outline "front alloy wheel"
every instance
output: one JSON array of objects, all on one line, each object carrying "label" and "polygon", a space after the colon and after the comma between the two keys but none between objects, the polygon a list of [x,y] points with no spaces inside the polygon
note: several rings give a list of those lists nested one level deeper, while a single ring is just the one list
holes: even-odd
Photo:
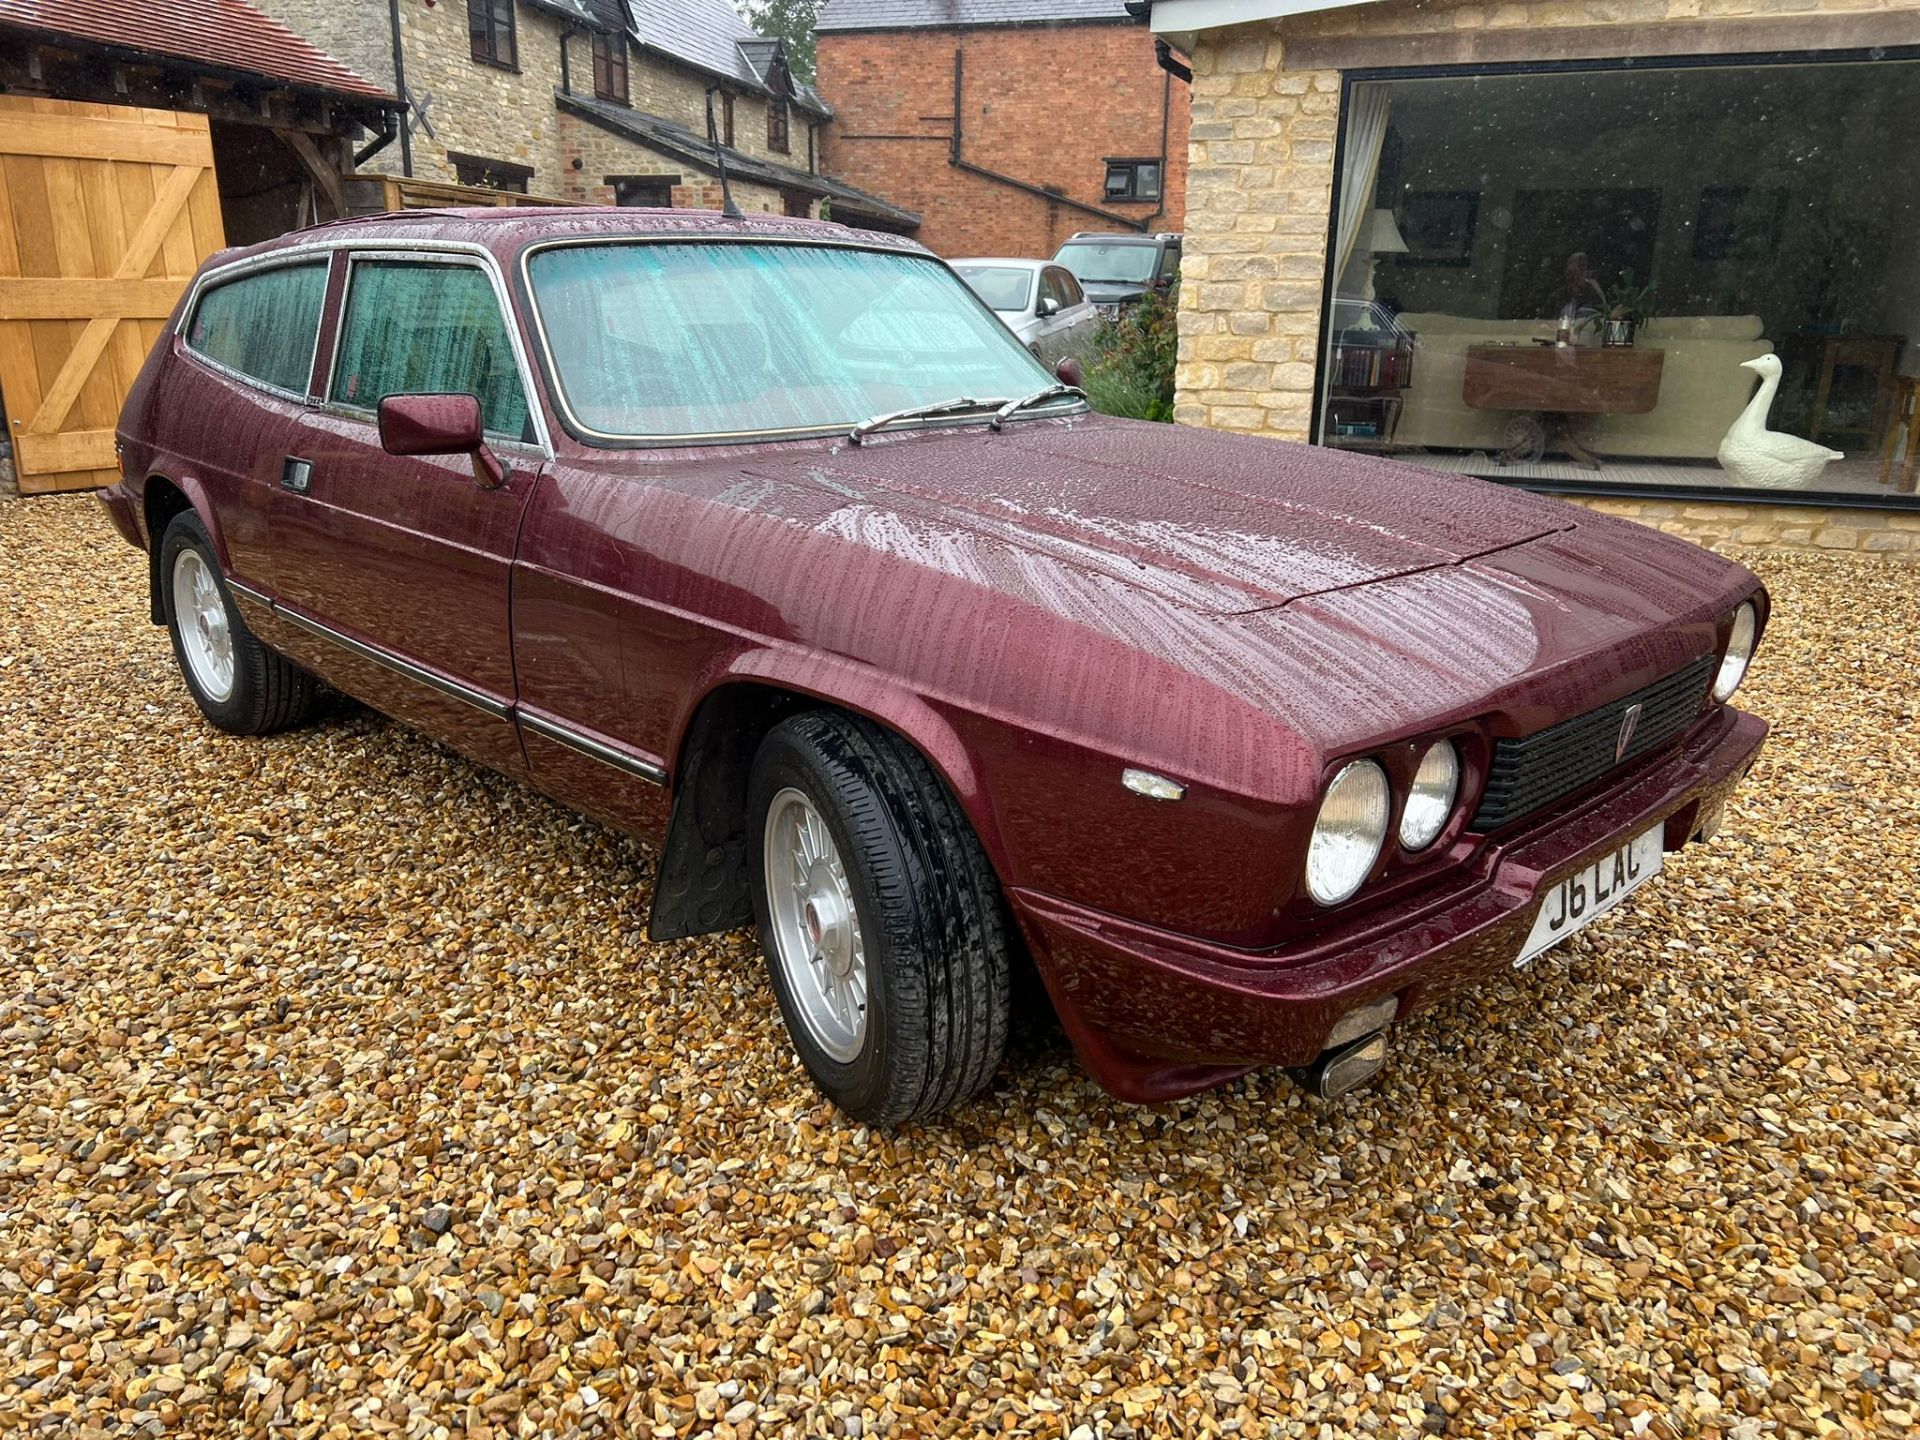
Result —
[{"label": "front alloy wheel", "polygon": [[811,711],[787,718],[767,735],[754,760],[749,786],[752,897],[768,968],[795,1049],[820,1091],[854,1119],[890,1126],[953,1106],[986,1087],[1005,1051],[1010,1007],[1010,921],[996,878],[963,812],[940,779],[909,743],[867,721],[835,711]]},{"label": "front alloy wheel", "polygon": [[803,792],[789,786],[774,796],[767,814],[763,853],[773,956],[811,1038],[834,1060],[845,1063],[858,1056],[867,1032],[868,986],[864,939],[845,866],[822,816]]}]

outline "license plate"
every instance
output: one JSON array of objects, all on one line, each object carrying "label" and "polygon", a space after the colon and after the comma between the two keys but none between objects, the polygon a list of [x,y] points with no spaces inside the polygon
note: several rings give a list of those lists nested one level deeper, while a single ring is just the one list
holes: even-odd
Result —
[{"label": "license plate", "polygon": [[1546,893],[1523,950],[1514,962],[1515,969],[1528,963],[1541,952],[1562,941],[1621,902],[1629,894],[1659,872],[1663,861],[1663,827],[1657,825],[1557,883]]}]

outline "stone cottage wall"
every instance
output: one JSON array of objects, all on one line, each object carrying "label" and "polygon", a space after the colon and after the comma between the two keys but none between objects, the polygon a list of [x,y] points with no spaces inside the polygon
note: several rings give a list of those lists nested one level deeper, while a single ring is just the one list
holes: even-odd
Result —
[{"label": "stone cottage wall", "polygon": [[[614,205],[617,194],[608,177],[673,177],[672,202],[675,208],[719,209],[722,202],[718,178],[677,158],[657,153],[578,116],[561,110],[556,117],[562,181],[559,196],[582,203]],[[730,184],[738,207],[749,213],[784,214],[784,202],[780,190],[735,179]]]}]

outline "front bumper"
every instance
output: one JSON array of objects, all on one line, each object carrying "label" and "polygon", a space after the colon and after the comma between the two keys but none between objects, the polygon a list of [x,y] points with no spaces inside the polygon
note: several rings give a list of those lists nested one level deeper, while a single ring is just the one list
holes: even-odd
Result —
[{"label": "front bumper", "polygon": [[1448,873],[1434,890],[1287,947],[1252,953],[1152,929],[1033,892],[1015,890],[1014,907],[1066,1029],[1089,1072],[1117,1097],[1156,1102],[1196,1092],[1263,1065],[1306,1065],[1319,1056],[1337,1019],[1361,1004],[1397,994],[1400,1019],[1451,991],[1508,968],[1524,946],[1544,888],[1635,834],[1664,821],[1664,849],[1677,851],[1707,823],[1753,764],[1768,732],[1764,720],[1724,707],[1697,724],[1675,749],[1564,810],[1486,844],[1468,865]]}]

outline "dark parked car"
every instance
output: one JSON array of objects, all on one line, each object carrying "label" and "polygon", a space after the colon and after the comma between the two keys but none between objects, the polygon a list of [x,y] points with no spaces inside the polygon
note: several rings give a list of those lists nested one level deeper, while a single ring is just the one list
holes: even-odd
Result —
[{"label": "dark parked car", "polygon": [[150,557],[153,621],[169,625],[187,688],[216,727],[255,734],[298,723],[324,681],[660,848],[650,931],[660,939],[757,924],[794,1045],[822,1090],[852,1116],[892,1123],[958,1102],[987,1083],[1002,1056],[1017,970],[1031,962],[1088,1069],[1121,1097],[1162,1100],[1277,1062],[1333,1094],[1379,1068],[1390,1025],[1447,990],[1501,973],[1608,909],[1716,819],[1763,743],[1764,723],[1727,705],[1767,619],[1767,597],[1746,569],[1654,531],[1512,490],[1321,449],[1099,417],[1049,375],[946,267],[912,243],[815,222],[642,211],[493,210],[394,215],[320,227],[208,262],[131,393],[118,434],[124,479],[104,494],[118,530]]},{"label": "dark parked car", "polygon": [[1104,315],[1111,319],[1152,290],[1167,290],[1178,277],[1182,240],[1179,233],[1078,232],[1061,245],[1053,261],[1067,268],[1081,284],[1088,300]]}]

